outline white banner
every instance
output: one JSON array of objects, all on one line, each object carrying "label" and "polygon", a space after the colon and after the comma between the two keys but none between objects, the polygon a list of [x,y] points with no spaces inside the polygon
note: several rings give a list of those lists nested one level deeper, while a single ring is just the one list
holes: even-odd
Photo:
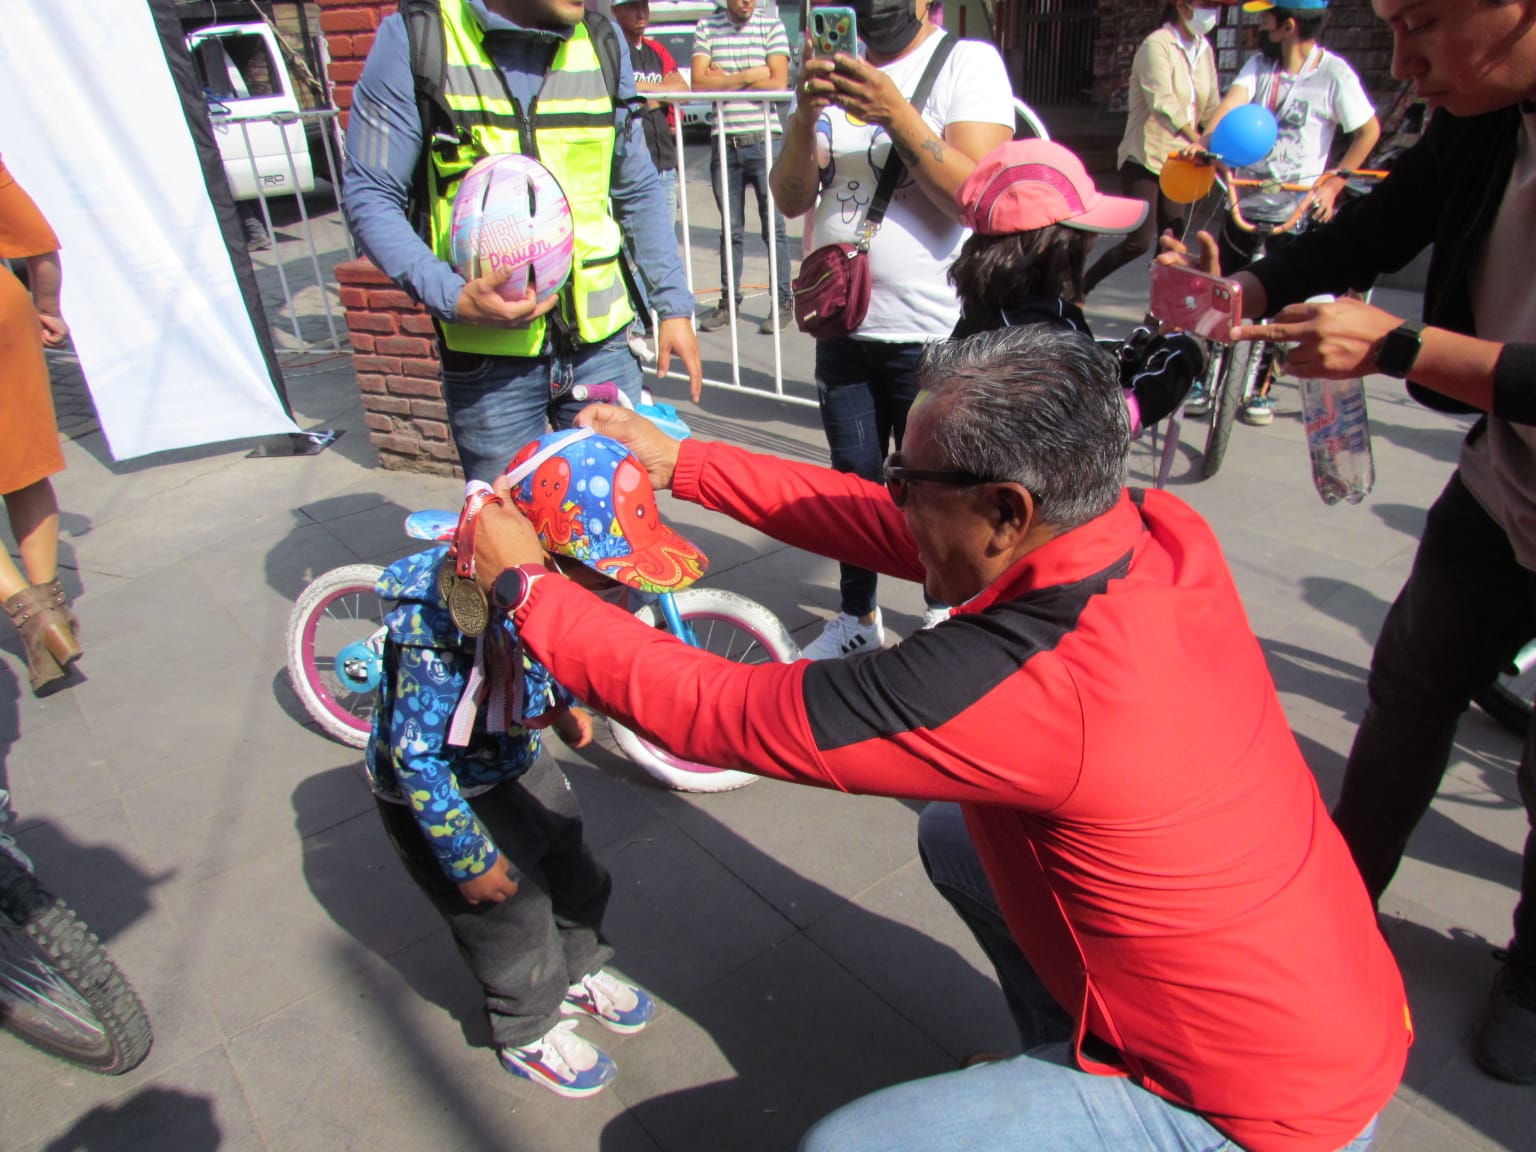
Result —
[{"label": "white banner", "polygon": [[147,0],[0,0],[0,153],[15,177],[38,204],[61,239],[65,282],[62,306],[111,454],[119,460],[182,447],[298,430],[280,404],[218,224]]}]

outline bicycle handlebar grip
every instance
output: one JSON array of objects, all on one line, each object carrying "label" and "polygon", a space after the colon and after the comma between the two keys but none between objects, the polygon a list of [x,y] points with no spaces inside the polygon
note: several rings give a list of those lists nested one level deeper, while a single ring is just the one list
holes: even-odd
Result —
[{"label": "bicycle handlebar grip", "polygon": [[572,388],[572,398],[578,401],[601,403],[622,404],[624,398],[616,383],[610,381],[596,384],[578,384]]}]

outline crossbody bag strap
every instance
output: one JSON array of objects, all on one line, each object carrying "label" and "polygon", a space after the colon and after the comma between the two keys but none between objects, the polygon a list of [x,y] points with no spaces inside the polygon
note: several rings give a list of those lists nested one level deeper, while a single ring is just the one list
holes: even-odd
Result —
[{"label": "crossbody bag strap", "polygon": [[[857,246],[861,250],[866,250],[880,226],[890,199],[906,168],[893,140],[888,160],[877,188],[868,208]],[[956,45],[958,39],[942,32],[940,38],[912,96],[910,102],[920,115],[939,73]]]}]

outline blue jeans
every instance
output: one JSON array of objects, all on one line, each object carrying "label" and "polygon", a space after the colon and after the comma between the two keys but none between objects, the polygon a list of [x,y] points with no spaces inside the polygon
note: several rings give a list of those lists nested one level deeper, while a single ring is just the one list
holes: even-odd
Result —
[{"label": "blue jeans", "polygon": [[[1036,1148],[1053,1152],[1123,1152],[1128,1149],[1185,1150],[1192,1152],[1241,1151],[1200,1115],[1179,1107],[1121,1077],[1097,1076],[1078,1070],[1072,1063],[1070,1044],[1058,1042],[1010,1059],[896,1085],[847,1104],[816,1123],[800,1142],[801,1152],[894,1152],[898,1150],[963,1149],[967,1152],[1014,1152]],[[1377,1126],[1374,1118],[1361,1135],[1344,1146],[1347,1152],[1364,1152]]]},{"label": "blue jeans", "polygon": [[[1079,1070],[1072,1059],[1070,1018],[1050,997],[1011,937],[956,804],[932,803],[920,815],[919,850],[930,879],[956,909],[994,963],[1027,1051],[1014,1058],[892,1086],[847,1104],[815,1124],[800,1143],[801,1152],[894,1152],[899,1149],[964,1149],[968,1152],[1008,1152],[1036,1148],[1062,1152],[1097,1152],[1144,1148],[1209,1152],[1238,1148],[1200,1115],[1176,1105],[1121,1077],[1099,1076]],[[1365,1149],[1375,1131],[1374,1118],[1359,1137],[1345,1146],[1351,1152]]]},{"label": "blue jeans", "polygon": [[[729,243],[735,257],[730,277],[734,298],[740,303],[744,233],[745,188],[752,187],[757,202],[761,233],[765,244],[769,242],[768,199],[768,174],[772,161],[765,152],[762,131],[726,137],[726,173],[730,213]],[[776,248],[779,299],[782,307],[789,306],[791,275],[789,251],[783,215],[775,209],[773,216],[773,242]],[[722,189],[718,143],[711,141],[711,179],[716,203],[724,218],[725,210]],[[720,257],[721,307],[725,306],[724,286],[728,277],[726,236],[721,236]],[[772,159],[777,159],[781,144],[781,136],[774,135]]]},{"label": "blue jeans", "polygon": [[543,434],[548,427],[567,428],[587,402],[572,399],[570,392],[575,385],[613,382],[637,404],[640,398],[641,369],[622,331],[603,343],[585,346],[572,353],[556,352],[540,357],[463,357],[465,368],[443,368],[443,395],[465,479],[493,482],[523,445]]},{"label": "blue jeans", "polygon": [[[908,411],[916,393],[915,372],[924,345],[917,343],[887,343],[843,337],[816,341],[815,374],[821,415],[834,468],[878,483],[886,454],[901,448]],[[841,612],[860,617],[875,611],[877,574],[843,563],[840,567]]]}]

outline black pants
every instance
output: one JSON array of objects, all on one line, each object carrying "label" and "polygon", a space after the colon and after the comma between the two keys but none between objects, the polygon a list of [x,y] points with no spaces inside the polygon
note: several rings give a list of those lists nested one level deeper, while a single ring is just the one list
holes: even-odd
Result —
[{"label": "black pants", "polygon": [[613,952],[599,930],[611,890],[611,877],[585,846],[580,808],[562,771],[545,752],[524,776],[501,785],[467,802],[507,862],[520,890],[504,903],[469,904],[439,866],[411,812],[405,806],[378,800],[385,828],[411,876],[448,923],[463,958],[484,989],[486,1009],[494,1041],[499,1046],[520,1046],[539,1038],[557,1022],[568,985],[603,968]]},{"label": "black pants", "polygon": [[1122,195],[1141,200],[1149,206],[1148,215],[1136,231],[1127,234],[1117,245],[1103,253],[1092,265],[1085,277],[1085,294],[1091,292],[1098,283],[1124,265],[1145,255],[1149,262],[1156,253],[1153,248],[1162,232],[1172,228],[1176,234],[1181,233],[1189,206],[1174,203],[1161,194],[1158,174],[1133,161],[1128,161],[1118,170]]},{"label": "black pants", "polygon": [[[1349,757],[1341,794],[1334,815],[1372,897],[1379,899],[1396,872],[1411,833],[1431,805],[1447,765],[1458,722],[1473,693],[1492,681],[1536,632],[1536,575],[1518,565],[1506,534],[1476,501],[1455,473],[1431,509],[1409,578],[1387,615],[1374,652],[1368,682],[1368,704]],[[1514,917],[1514,944],[1526,957],[1536,957],[1536,831],[1525,840],[1520,898]],[[1536,816],[1536,728],[1528,734],[1518,770],[1518,787],[1530,823]]]}]

